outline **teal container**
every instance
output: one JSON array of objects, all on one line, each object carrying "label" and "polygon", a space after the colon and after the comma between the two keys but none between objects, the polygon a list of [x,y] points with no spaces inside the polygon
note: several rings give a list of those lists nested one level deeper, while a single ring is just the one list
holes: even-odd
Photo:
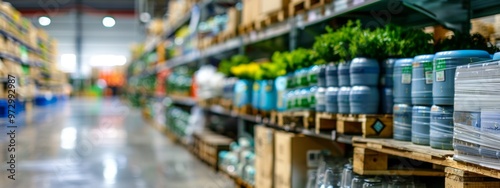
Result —
[{"label": "teal container", "polygon": [[362,58],[355,58],[351,61],[350,66],[350,85],[353,86],[378,86],[379,80],[380,69],[378,61],[374,59]]},{"label": "teal container", "polygon": [[338,93],[338,97],[337,102],[338,100],[338,109],[339,113],[344,114],[350,114],[350,95],[351,87],[341,87]]},{"label": "teal container", "polygon": [[454,97],[455,87],[454,89],[456,67],[462,65],[490,59],[490,55],[486,51],[480,50],[457,50],[455,51],[448,51],[440,52],[436,53],[433,63],[433,77],[434,79],[432,92],[433,98],[433,104],[438,105],[454,105]]},{"label": "teal container", "polygon": [[500,52],[496,52],[493,56],[492,59],[495,60],[500,60]]},{"label": "teal container", "polygon": [[382,114],[392,114],[393,112],[393,90],[392,88],[385,88],[385,87],[380,89],[381,94],[380,101],[381,101],[380,106],[380,110]]},{"label": "teal container", "polygon": [[414,58],[412,72],[411,94],[412,104],[415,105],[432,105],[432,90],[433,76],[432,78],[433,70],[433,64],[434,54],[429,54],[427,55],[423,55],[415,56]]},{"label": "teal container", "polygon": [[349,98],[350,106],[350,113],[353,114],[378,114],[379,104],[379,91],[377,87],[371,86],[353,86],[351,89]]},{"label": "teal container", "polygon": [[338,87],[339,83],[339,75],[337,65],[333,63],[331,63],[327,65],[325,69],[326,79],[326,86],[329,87]]},{"label": "teal container", "polygon": [[299,93],[298,97],[299,97],[298,105],[297,109],[300,110],[306,110],[310,108],[310,103],[309,105],[310,97],[310,88],[306,87],[299,89]]},{"label": "teal container", "polygon": [[295,86],[296,88],[295,84],[296,80],[295,78],[295,74],[293,73],[289,73],[286,75],[287,81],[287,89],[293,89]]},{"label": "teal container", "polygon": [[339,88],[337,87],[328,87],[325,94],[326,102],[325,108],[326,112],[331,113],[339,113],[338,106],[339,108],[338,100],[338,96]]},{"label": "teal container", "polygon": [[326,110],[326,88],[322,87],[318,87],[318,88],[315,95],[316,101],[316,106],[315,110],[318,112],[325,112]]},{"label": "teal container", "polygon": [[394,115],[393,114],[394,122],[393,137],[395,140],[406,141],[411,141],[411,135],[412,127],[411,129],[412,117],[412,108],[410,105],[404,104],[395,104],[393,109]]},{"label": "teal container", "polygon": [[295,108],[295,102],[296,102],[295,98],[296,98],[295,94],[295,90],[288,90],[288,93],[287,91],[285,102],[286,100],[286,109],[287,111],[292,110]]},{"label": "teal container", "polygon": [[411,104],[411,90],[412,68],[413,58],[404,58],[396,60],[396,61],[394,65],[393,83],[394,101],[395,104]]},{"label": "teal container", "polygon": [[234,90],[234,96],[233,103],[238,107],[242,107],[246,105],[251,104],[252,98],[252,88],[253,82],[248,80],[239,80],[235,83]]},{"label": "teal container", "polygon": [[287,96],[286,96],[288,93],[286,89],[287,89],[287,77],[281,76],[283,77],[278,77],[274,82],[274,86],[276,90],[276,106],[277,110],[281,112],[286,110],[287,108]]},{"label": "teal container", "polygon": [[277,105],[277,90],[275,86],[274,80],[261,80],[260,83],[260,95],[259,100],[260,98],[260,104],[259,106],[261,110],[268,111],[275,110]]},{"label": "teal container", "polygon": [[304,69],[299,69],[299,70],[295,72],[295,80],[296,87],[302,87],[309,86],[308,73],[309,75],[309,73],[307,68],[302,68]]},{"label": "teal container", "polygon": [[342,63],[341,62],[338,66],[338,85],[342,87],[349,87],[351,86],[350,77],[350,63],[346,62]]},{"label": "teal container", "polygon": [[430,114],[431,106],[413,106],[412,113],[412,143],[422,145],[429,145],[430,143]]},{"label": "teal container", "polygon": [[454,110],[453,106],[440,106],[434,105],[431,107],[431,111],[430,116],[431,116],[430,125],[430,146],[433,148],[447,150],[453,150],[453,114]]},{"label": "teal container", "polygon": [[258,81],[254,81],[252,87],[252,98],[251,103],[253,108],[258,109],[260,109],[260,94],[261,82],[260,80]]}]

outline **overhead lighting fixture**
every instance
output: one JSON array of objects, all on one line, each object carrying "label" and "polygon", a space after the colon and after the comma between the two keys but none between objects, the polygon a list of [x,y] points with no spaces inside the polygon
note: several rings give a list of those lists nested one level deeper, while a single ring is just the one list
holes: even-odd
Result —
[{"label": "overhead lighting fixture", "polygon": [[125,64],[127,60],[125,56],[117,55],[99,55],[95,56],[92,56],[90,62],[90,66],[97,67],[103,67],[116,66],[120,66]]},{"label": "overhead lighting fixture", "polygon": [[42,16],[38,18],[38,21],[41,26],[46,26],[50,25],[51,21],[52,20],[48,17],[46,16]]},{"label": "overhead lighting fixture", "polygon": [[102,23],[104,26],[109,28],[114,26],[116,23],[115,19],[111,17],[107,16],[108,17],[104,17],[102,21]]}]

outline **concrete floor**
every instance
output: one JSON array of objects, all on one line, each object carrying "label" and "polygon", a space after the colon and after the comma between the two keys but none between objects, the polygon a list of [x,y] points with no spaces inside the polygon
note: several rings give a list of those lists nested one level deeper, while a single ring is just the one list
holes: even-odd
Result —
[{"label": "concrete floor", "polygon": [[[182,147],[174,144],[164,136],[143,121],[139,110],[128,107],[116,99],[103,100],[87,99],[74,99],[64,103],[35,109],[25,120],[33,119],[31,123],[27,122],[24,127],[18,127],[16,131],[16,153],[15,180],[8,179],[9,174],[7,163],[9,153],[7,152],[8,142],[4,123],[0,128],[0,148],[1,153],[0,188],[98,188],[102,187],[131,188],[140,188],[144,187],[153,188],[203,188],[234,187],[233,183],[229,180],[216,173],[206,165],[202,163]],[[16,117],[18,122],[22,121],[23,117]]]}]

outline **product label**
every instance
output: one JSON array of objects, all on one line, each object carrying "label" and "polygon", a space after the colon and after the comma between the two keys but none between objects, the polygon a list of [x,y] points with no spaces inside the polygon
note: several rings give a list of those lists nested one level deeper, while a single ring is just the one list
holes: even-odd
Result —
[{"label": "product label", "polygon": [[300,101],[301,101],[300,106],[300,107],[304,107],[308,108],[309,106],[309,102],[307,97],[303,97]]},{"label": "product label", "polygon": [[313,95],[310,96],[309,105],[311,106],[315,106],[316,102],[316,97]]},{"label": "product label", "polygon": [[433,82],[433,75],[432,77],[433,70],[433,66],[432,62],[428,61],[430,62],[423,62],[424,69],[425,81],[426,84],[432,84]]},{"label": "product label", "polygon": [[436,71],[444,71],[446,68],[446,61],[442,59],[437,60],[435,61],[436,67]]},{"label": "product label", "polygon": [[439,82],[444,82],[445,80],[445,72],[443,71],[436,71],[436,81]]},{"label": "product label", "polygon": [[254,83],[253,86],[253,91],[258,91],[259,89],[259,84],[258,83]]},{"label": "product label", "polygon": [[403,66],[402,69],[402,78],[401,83],[404,84],[409,84],[411,83],[412,75],[412,66]]},{"label": "product label", "polygon": [[306,76],[302,76],[301,79],[301,85],[304,86],[308,86],[308,77]]},{"label": "product label", "polygon": [[317,74],[312,74],[310,75],[309,76],[309,83],[317,83]]},{"label": "product label", "polygon": [[277,101],[278,99],[277,103],[277,107],[279,108],[282,108],[284,104],[283,101],[283,91],[278,91],[277,94]]}]

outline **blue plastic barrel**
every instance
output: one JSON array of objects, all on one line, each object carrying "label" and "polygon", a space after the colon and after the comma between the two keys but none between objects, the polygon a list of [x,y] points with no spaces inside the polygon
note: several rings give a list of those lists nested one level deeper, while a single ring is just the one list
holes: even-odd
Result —
[{"label": "blue plastic barrel", "polygon": [[379,104],[379,91],[377,87],[371,86],[354,86],[351,88],[349,100],[350,102],[350,113],[353,114],[378,114]]},{"label": "blue plastic barrel", "polygon": [[327,65],[325,69],[326,79],[326,86],[329,87],[338,87],[339,83],[339,75],[337,67],[337,65],[333,63],[331,63]]},{"label": "blue plastic barrel", "polygon": [[337,102],[338,100],[338,113],[345,114],[350,114],[350,99],[349,101],[350,95],[351,87],[341,87],[338,93],[338,97]]},{"label": "blue plastic barrel", "polygon": [[318,112],[325,112],[326,110],[326,88],[322,87],[319,87],[316,92],[315,96],[316,100],[316,106],[315,110]]},{"label": "blue plastic barrel", "polygon": [[453,105],[454,101],[454,91],[455,77],[456,67],[462,65],[466,64],[490,59],[490,55],[486,51],[480,50],[458,50],[454,51],[448,51],[440,52],[436,53],[433,63],[433,76],[434,80],[432,94],[433,92],[433,104],[438,105]]},{"label": "blue plastic barrel", "polygon": [[411,129],[412,117],[412,108],[410,105],[406,104],[395,104],[393,109],[394,115],[394,120],[393,126],[394,124],[393,136],[395,140],[407,141],[411,141],[411,135],[412,127]]},{"label": "blue plastic barrel", "polygon": [[[392,88],[393,86],[393,68],[394,64],[397,59],[398,58],[388,58],[382,62],[381,75],[381,82],[380,80],[381,85],[387,88]],[[391,108],[392,110],[392,105]]]},{"label": "blue plastic barrel", "polygon": [[500,60],[500,52],[496,52],[493,56],[493,58],[492,56],[493,60]]},{"label": "blue plastic barrel", "polygon": [[429,145],[430,141],[430,111],[431,107],[429,106],[413,106],[412,113],[412,141],[414,144],[425,145]]},{"label": "blue plastic barrel", "polygon": [[362,58],[355,58],[351,61],[350,66],[350,85],[353,86],[378,86],[379,79],[380,69],[378,61],[374,59]]},{"label": "blue plastic barrel", "polygon": [[257,81],[254,81],[252,87],[252,98],[251,103],[253,108],[258,109],[260,109],[260,96],[261,80]]},{"label": "blue plastic barrel", "polygon": [[245,105],[251,104],[252,97],[252,88],[253,82],[248,80],[238,80],[235,84],[234,91],[235,95],[234,96],[233,102],[237,107],[241,107]]},{"label": "blue plastic barrel", "polygon": [[413,58],[404,58],[396,60],[396,61],[394,65],[394,75],[393,73],[394,78],[393,83],[394,99],[394,103],[399,104],[411,104],[411,90],[412,68]]},{"label": "blue plastic barrel", "polygon": [[8,100],[4,99],[0,99],[0,118],[3,118],[8,117]]},{"label": "blue plastic barrel", "polygon": [[320,65],[319,68],[318,76],[317,81],[318,86],[321,87],[327,87],[327,82],[326,67],[328,66],[324,65]]},{"label": "blue plastic barrel", "polygon": [[309,90],[307,95],[308,99],[308,109],[311,110],[315,110],[316,108],[317,101],[316,100],[316,92],[318,88],[317,86],[311,86],[313,87],[309,87],[308,90]]},{"label": "blue plastic barrel", "polygon": [[309,86],[317,86],[318,84],[318,75],[320,71],[320,66],[316,65],[313,66],[309,68],[308,69],[308,80]]},{"label": "blue plastic barrel", "polygon": [[350,79],[350,63],[348,62],[343,62],[345,63],[340,63],[338,66],[338,85],[341,87],[346,87],[351,86]]},{"label": "blue plastic barrel", "polygon": [[434,105],[431,107],[430,134],[430,146],[437,149],[452,150],[454,146],[452,145],[453,141],[453,106],[440,106]]},{"label": "blue plastic barrel", "polygon": [[276,109],[277,101],[277,91],[274,82],[274,80],[261,80],[260,83],[260,94],[259,101],[260,99],[260,104],[259,106],[261,110],[269,111],[274,110]]},{"label": "blue plastic barrel", "polygon": [[428,55],[420,55],[415,57],[414,59],[412,72],[411,95],[413,105],[432,105],[432,87],[433,79],[432,75],[433,71],[433,64],[434,54]]},{"label": "blue plastic barrel", "polygon": [[276,107],[278,111],[285,111],[287,108],[287,100],[286,94],[287,96],[287,89],[286,91],[287,85],[287,79],[285,76],[281,76],[281,77],[276,78],[275,83],[274,81],[276,92]]},{"label": "blue plastic barrel", "polygon": [[382,88],[380,91],[381,95],[380,100],[380,110],[382,114],[392,114],[393,112],[393,89],[391,88]]},{"label": "blue plastic barrel", "polygon": [[331,113],[339,113],[338,106],[339,108],[338,100],[338,96],[339,88],[337,87],[328,87],[326,91],[325,98],[326,96],[326,112]]}]

